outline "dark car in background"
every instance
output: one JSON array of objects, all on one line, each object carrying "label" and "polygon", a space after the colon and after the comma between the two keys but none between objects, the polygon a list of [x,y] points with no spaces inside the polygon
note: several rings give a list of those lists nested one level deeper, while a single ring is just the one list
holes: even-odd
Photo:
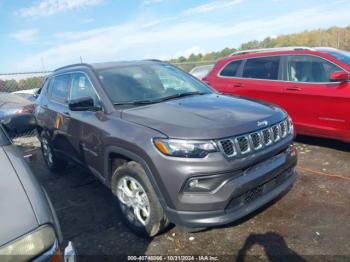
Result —
[{"label": "dark car in background", "polygon": [[17,94],[12,93],[0,92],[0,123],[4,124],[6,130],[11,137],[24,134],[33,131],[36,127],[34,115],[33,114],[35,106],[35,102],[34,99],[28,99],[28,97],[23,97]]},{"label": "dark car in background", "polygon": [[331,48],[289,47],[285,48],[276,48],[238,51],[229,56],[218,61],[213,69],[204,80],[219,92],[257,99],[275,104],[286,110],[293,120],[297,134],[301,134],[338,139],[343,141],[350,142],[350,116],[348,112],[350,105],[350,84],[349,80],[350,64],[350,53],[342,50]]},{"label": "dark car in background", "polygon": [[0,164],[1,168],[0,181],[0,208],[1,212],[0,221],[0,261],[26,261],[30,260],[39,261],[63,261],[64,256],[67,261],[75,261],[75,252],[71,243],[63,250],[62,241],[62,237],[58,220],[49,198],[47,194],[39,184],[18,150],[12,143],[1,124],[0,126]]},{"label": "dark car in background", "polygon": [[154,236],[172,222],[191,231],[228,223],[247,215],[290,189],[296,177],[295,167],[297,160],[296,150],[292,143],[294,136],[292,122],[284,111],[272,105],[218,94],[205,84],[177,68],[164,62],[151,60],[147,61],[72,65],[58,69],[47,78],[37,101],[36,116],[44,159],[49,169],[55,172],[63,172],[68,162],[72,160],[87,168],[116,195],[126,224],[136,233]]}]

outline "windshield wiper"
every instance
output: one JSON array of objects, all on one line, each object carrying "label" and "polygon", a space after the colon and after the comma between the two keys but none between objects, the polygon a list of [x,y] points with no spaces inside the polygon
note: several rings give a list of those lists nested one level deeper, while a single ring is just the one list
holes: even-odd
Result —
[{"label": "windshield wiper", "polygon": [[154,100],[139,100],[141,101],[137,101],[121,102],[114,103],[112,104],[116,106],[121,105],[137,105],[150,104],[158,102]]},{"label": "windshield wiper", "polygon": [[187,96],[198,95],[204,95],[209,93],[199,92],[201,91],[196,91],[194,92],[188,92],[175,94],[167,97],[162,98],[158,100],[159,102],[173,99]]},{"label": "windshield wiper", "polygon": [[120,102],[114,103],[112,104],[116,106],[121,105],[140,105],[157,103],[173,99],[188,96],[197,95],[201,95],[208,94],[198,91],[193,92],[179,93],[170,96],[158,99],[152,100],[142,100],[136,101]]}]

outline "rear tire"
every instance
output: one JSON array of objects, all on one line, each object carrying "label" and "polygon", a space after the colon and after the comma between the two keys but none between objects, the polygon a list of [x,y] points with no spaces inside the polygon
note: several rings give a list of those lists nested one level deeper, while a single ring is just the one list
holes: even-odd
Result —
[{"label": "rear tire", "polygon": [[165,229],[170,224],[159,201],[153,187],[150,182],[145,171],[144,170],[141,165],[134,161],[130,161],[114,169],[111,186],[112,191],[117,198],[122,215],[123,222],[136,234],[145,237],[153,237]]},{"label": "rear tire", "polygon": [[54,173],[62,173],[66,168],[68,164],[68,161],[64,159],[57,157],[57,156],[54,151],[50,141],[47,135],[43,132],[42,132],[40,136],[42,155],[43,153],[43,158],[46,165],[49,169],[51,171]]}]

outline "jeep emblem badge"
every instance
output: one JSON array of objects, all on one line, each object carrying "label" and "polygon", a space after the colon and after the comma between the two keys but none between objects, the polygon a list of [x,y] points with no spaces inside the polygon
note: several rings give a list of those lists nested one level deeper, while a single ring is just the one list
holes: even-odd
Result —
[{"label": "jeep emblem badge", "polygon": [[268,121],[266,120],[262,121],[258,121],[257,124],[258,127],[267,126],[268,125]]}]

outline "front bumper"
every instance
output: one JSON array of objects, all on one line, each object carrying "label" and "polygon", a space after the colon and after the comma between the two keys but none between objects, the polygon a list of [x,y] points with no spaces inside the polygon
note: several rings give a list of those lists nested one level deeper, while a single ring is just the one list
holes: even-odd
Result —
[{"label": "front bumper", "polygon": [[183,211],[167,208],[166,211],[169,220],[178,225],[189,227],[205,227],[221,225],[229,223],[239,219],[258,209],[289,190],[292,186],[296,178],[295,166],[297,161],[296,152],[294,146],[290,146],[288,149],[274,157],[260,163],[247,169],[241,175],[236,176],[229,180],[221,190],[212,194],[183,194],[182,199],[188,201],[192,198],[193,203],[200,201],[208,200],[209,201],[223,200],[217,203],[217,210],[201,209],[203,210],[192,209],[196,211]]},{"label": "front bumper", "polygon": [[287,179],[280,185],[276,187],[269,192],[261,196],[255,200],[247,204],[242,203],[242,205],[236,208],[228,209],[220,211],[207,211],[199,212],[181,211],[177,211],[169,209],[167,211],[168,218],[173,222],[178,225],[194,228],[199,227],[206,227],[222,225],[230,223],[235,221],[249,214],[275,199],[279,196],[282,195],[290,190],[296,178],[296,173],[293,169],[289,174]]}]

